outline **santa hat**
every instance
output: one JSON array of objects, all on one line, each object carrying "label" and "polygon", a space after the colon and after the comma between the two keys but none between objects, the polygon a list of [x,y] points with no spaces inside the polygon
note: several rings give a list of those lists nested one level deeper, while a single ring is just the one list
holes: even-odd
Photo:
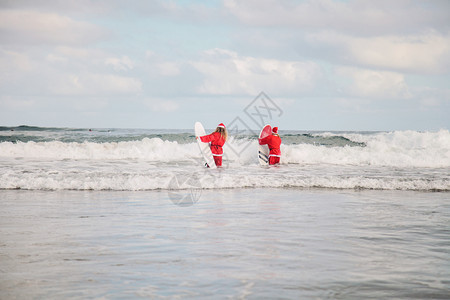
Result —
[{"label": "santa hat", "polygon": [[273,133],[278,133],[278,127],[273,127],[272,130]]},{"label": "santa hat", "polygon": [[225,130],[225,125],[222,123],[221,123],[216,127],[224,128]]}]

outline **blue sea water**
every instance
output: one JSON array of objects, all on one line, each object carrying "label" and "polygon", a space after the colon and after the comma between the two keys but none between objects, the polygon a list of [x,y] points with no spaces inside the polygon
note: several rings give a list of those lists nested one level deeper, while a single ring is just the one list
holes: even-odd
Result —
[{"label": "blue sea water", "polygon": [[394,132],[330,132],[280,131],[283,142],[281,166],[276,167],[260,167],[256,157],[256,136],[248,131],[231,137],[225,147],[224,168],[212,170],[204,168],[192,130],[100,129],[0,127],[0,287],[0,299],[316,299],[448,299],[450,291],[450,134],[446,129],[435,132],[398,131]]}]

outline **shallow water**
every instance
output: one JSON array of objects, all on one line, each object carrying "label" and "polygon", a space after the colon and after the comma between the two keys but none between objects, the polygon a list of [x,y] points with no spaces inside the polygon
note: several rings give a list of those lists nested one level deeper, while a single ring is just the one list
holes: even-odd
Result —
[{"label": "shallow water", "polygon": [[[450,194],[436,192],[303,189],[198,190],[193,198],[188,190],[174,191],[112,192],[100,191],[39,191],[1,190],[0,225],[0,299],[19,299],[106,298],[110,299],[147,298],[215,299],[219,298],[270,299],[313,299],[422,298],[448,299],[450,292]],[[180,202],[181,198],[194,199],[195,203]]]}]

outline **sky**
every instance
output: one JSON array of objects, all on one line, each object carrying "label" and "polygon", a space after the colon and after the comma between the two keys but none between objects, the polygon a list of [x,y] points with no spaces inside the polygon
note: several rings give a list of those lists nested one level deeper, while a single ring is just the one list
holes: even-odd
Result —
[{"label": "sky", "polygon": [[434,131],[450,128],[450,0],[379,0],[375,1],[351,0],[247,0],[200,1],[120,0],[0,0],[0,126],[26,125],[52,127],[180,129],[192,128],[195,121],[200,121],[209,129],[222,122],[255,129],[261,125],[252,118],[251,110],[262,112],[261,100],[274,105],[279,110],[266,111],[264,122],[283,129],[300,130],[361,131],[383,131],[406,130]]}]

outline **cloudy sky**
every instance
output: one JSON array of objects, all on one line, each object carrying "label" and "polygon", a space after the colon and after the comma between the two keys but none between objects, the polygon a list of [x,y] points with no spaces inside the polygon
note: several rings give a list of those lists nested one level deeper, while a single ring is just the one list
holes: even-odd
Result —
[{"label": "cloudy sky", "polygon": [[244,117],[243,110],[263,91],[283,111],[274,122],[281,128],[303,130],[436,130],[450,128],[450,0],[426,0],[422,1],[404,0],[351,1],[323,0],[225,0],[221,1],[97,0],[0,0],[0,125],[33,125],[40,126],[112,128],[191,128],[197,119],[210,128],[221,122],[228,123],[237,117]]}]

